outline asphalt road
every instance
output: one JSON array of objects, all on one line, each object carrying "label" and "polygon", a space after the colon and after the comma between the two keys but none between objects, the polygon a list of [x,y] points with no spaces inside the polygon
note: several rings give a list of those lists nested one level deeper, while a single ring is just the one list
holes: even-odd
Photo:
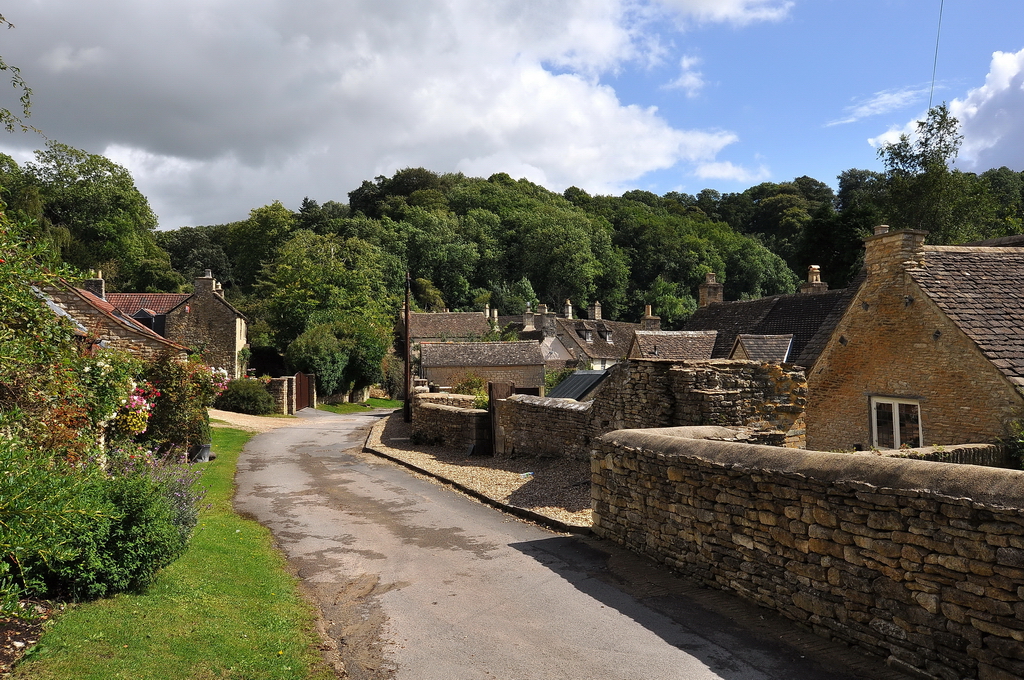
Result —
[{"label": "asphalt road", "polygon": [[255,436],[245,448],[238,465],[236,507],[268,526],[316,600],[350,679],[567,679],[806,680],[898,677],[876,661],[796,630],[790,623],[727,595],[699,588],[640,558],[597,539],[566,536],[518,520],[360,450],[373,415],[340,416],[305,409],[303,423]]}]

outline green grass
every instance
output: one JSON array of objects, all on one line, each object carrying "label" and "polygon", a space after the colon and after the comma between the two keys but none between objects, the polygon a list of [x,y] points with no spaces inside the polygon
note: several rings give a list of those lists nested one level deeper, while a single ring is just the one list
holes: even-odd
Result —
[{"label": "green grass", "polygon": [[395,409],[402,408],[403,402],[399,400],[395,400],[371,398],[364,403],[322,404],[318,404],[317,409],[327,411],[338,414],[345,414],[361,412],[371,409],[386,408]]},{"label": "green grass", "polygon": [[16,669],[14,679],[200,679],[229,678],[238,680],[291,679],[332,680],[336,675],[320,660],[313,608],[298,595],[297,580],[286,571],[284,558],[273,548],[269,531],[254,521],[241,518],[232,511],[233,478],[238,455],[251,433],[217,427],[213,432],[213,449],[218,458],[209,464],[200,483],[209,488],[205,502],[211,506],[203,512],[187,554],[161,572],[156,583],[142,594],[122,595],[78,605],[48,623],[41,640]]}]

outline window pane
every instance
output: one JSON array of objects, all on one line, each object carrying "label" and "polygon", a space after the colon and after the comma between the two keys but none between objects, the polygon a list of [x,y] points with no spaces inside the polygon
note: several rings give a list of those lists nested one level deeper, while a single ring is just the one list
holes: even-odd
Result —
[{"label": "window pane", "polygon": [[919,408],[917,404],[910,404],[898,403],[899,415],[899,435],[901,445],[905,445],[912,448],[921,446],[920,439],[919,414]]},{"label": "window pane", "polygon": [[880,449],[895,449],[893,403],[877,402],[875,408],[876,446]]}]

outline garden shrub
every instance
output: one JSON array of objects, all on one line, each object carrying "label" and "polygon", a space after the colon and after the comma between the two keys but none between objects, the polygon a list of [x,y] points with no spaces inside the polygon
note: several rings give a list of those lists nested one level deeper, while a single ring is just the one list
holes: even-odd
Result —
[{"label": "garden shrub", "polygon": [[267,415],[275,412],[277,406],[272,396],[267,390],[263,382],[258,380],[242,378],[230,381],[226,389],[215,400],[214,407],[222,410],[255,415]]},{"label": "garden shrub", "polygon": [[167,453],[177,445],[187,447],[209,443],[211,439],[207,410],[227,384],[226,374],[212,369],[199,361],[191,359],[185,362],[178,361],[171,357],[165,357],[154,363],[148,373],[148,381],[161,394],[153,403],[146,437],[157,444],[161,452]]}]

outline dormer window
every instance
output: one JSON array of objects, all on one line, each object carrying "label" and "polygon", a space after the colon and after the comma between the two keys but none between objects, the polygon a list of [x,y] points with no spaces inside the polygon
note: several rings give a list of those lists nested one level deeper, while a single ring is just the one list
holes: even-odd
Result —
[{"label": "dormer window", "polygon": [[598,334],[601,339],[609,343],[613,342],[612,336],[612,332],[607,329],[601,329],[603,330],[598,330]]},{"label": "dormer window", "polygon": [[588,329],[578,329],[577,332],[580,338],[587,342],[593,342],[593,332]]}]

